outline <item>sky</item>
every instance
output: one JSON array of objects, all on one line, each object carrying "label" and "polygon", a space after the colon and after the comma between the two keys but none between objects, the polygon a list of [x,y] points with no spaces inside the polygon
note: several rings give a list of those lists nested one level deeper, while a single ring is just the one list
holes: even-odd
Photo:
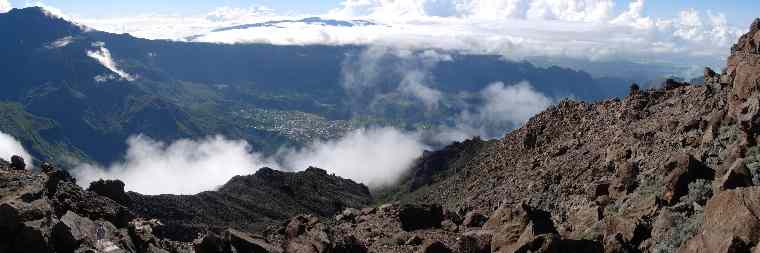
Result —
[{"label": "sky", "polygon": [[[114,1],[80,0],[47,0],[45,4],[61,9],[63,12],[84,17],[100,18],[107,17],[116,17],[128,15],[153,14],[195,15],[212,11],[216,8],[224,6],[242,8],[254,6],[264,6],[281,13],[314,14],[324,13],[340,7],[342,0],[216,0],[212,1],[206,0],[146,0]],[[758,16],[758,3],[754,0],[724,0],[720,1],[712,0],[649,0],[645,12],[656,17],[674,17],[679,11],[692,8],[705,11],[710,10],[715,12],[726,13],[729,23],[735,25],[743,25],[748,24]],[[10,4],[17,7],[23,6],[36,1],[24,0],[9,0]],[[626,7],[628,0],[614,0],[616,9],[620,10]]]}]

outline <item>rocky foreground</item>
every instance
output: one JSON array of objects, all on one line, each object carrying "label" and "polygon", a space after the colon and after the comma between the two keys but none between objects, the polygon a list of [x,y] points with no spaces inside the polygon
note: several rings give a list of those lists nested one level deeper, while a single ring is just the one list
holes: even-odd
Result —
[{"label": "rocky foreground", "polygon": [[385,191],[375,202],[365,187],[315,169],[293,174],[264,169],[251,176],[234,178],[219,190],[191,196],[147,196],[123,192],[123,183],[111,181],[96,182],[87,190],[81,189],[67,173],[43,164],[41,173],[19,170],[19,163],[0,163],[0,252],[760,252],[760,68],[760,20],[756,21],[731,51],[726,70],[719,74],[706,68],[704,85],[695,86],[670,80],[659,90],[642,90],[633,85],[628,97],[596,103],[565,101],[546,110],[500,140],[486,142],[477,139],[454,144],[442,150],[425,154],[396,188]]}]

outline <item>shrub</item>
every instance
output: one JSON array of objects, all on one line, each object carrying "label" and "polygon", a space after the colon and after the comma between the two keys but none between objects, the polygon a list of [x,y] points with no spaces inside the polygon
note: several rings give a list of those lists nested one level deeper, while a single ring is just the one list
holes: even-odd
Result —
[{"label": "shrub", "polygon": [[702,179],[699,179],[694,182],[688,184],[688,194],[682,197],[681,201],[687,204],[697,203],[701,206],[704,206],[708,200],[712,197],[713,193],[712,190],[711,181],[706,180]]},{"label": "shrub", "polygon": [[657,253],[676,252],[681,245],[698,233],[704,220],[704,216],[702,212],[699,212],[689,217],[682,213],[677,213],[673,212],[673,227],[670,231],[669,235],[664,238],[659,238],[654,247],[653,252]]},{"label": "shrub", "polygon": [[755,146],[748,149],[746,156],[746,165],[752,175],[753,185],[760,185],[760,146]]}]

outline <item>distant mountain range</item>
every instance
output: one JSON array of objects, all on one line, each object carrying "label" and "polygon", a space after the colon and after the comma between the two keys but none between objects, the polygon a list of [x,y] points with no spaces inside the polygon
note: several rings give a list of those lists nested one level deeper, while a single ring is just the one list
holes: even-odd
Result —
[{"label": "distant mountain range", "polygon": [[[212,33],[234,30],[240,30],[252,28],[265,27],[282,28],[283,26],[300,24],[309,25],[329,26],[340,27],[374,26],[378,24],[371,21],[363,20],[345,20],[325,19],[318,17],[310,17],[298,20],[281,20],[269,21],[258,23],[238,25],[234,26],[219,28],[209,31]],[[198,38],[208,34],[196,35],[185,38],[188,41],[194,41]]]},{"label": "distant mountain range", "polygon": [[[13,9],[0,18],[0,83],[3,87],[1,113],[14,116],[12,120],[0,126],[0,131],[12,133],[39,159],[55,159],[60,162],[76,159],[106,163],[116,160],[126,149],[125,139],[130,135],[141,134],[164,141],[218,134],[248,141],[258,151],[273,152],[283,145],[301,145],[317,138],[332,138],[353,128],[368,124],[393,124],[403,128],[418,124],[444,124],[461,109],[455,104],[443,106],[430,113],[419,114],[424,105],[388,95],[379,109],[369,110],[366,104],[359,106],[345,86],[347,66],[364,66],[350,61],[366,57],[369,48],[362,46],[278,46],[266,44],[238,44],[232,45],[139,39],[125,34],[112,34],[89,29],[54,16],[39,8]],[[480,91],[493,82],[514,83],[525,80],[547,96],[559,98],[566,97],[594,100],[624,94],[627,84],[623,80],[599,82],[584,72],[555,67],[540,68],[526,62],[513,62],[494,55],[468,55],[451,52],[430,51],[449,57],[430,66],[422,59],[414,60],[431,73],[428,81],[447,98]],[[301,20],[285,20],[218,29],[243,29],[248,26],[276,26],[294,22],[341,26],[378,25],[367,21],[358,20],[346,21],[309,18]],[[398,86],[406,76],[388,71],[374,78],[376,92],[387,92],[386,88]],[[379,58],[379,71],[404,69],[405,56],[389,54]],[[274,118],[309,118],[309,124],[293,129],[283,129]],[[363,115],[361,121],[354,118],[358,111]],[[341,126],[326,129],[324,125]]]}]

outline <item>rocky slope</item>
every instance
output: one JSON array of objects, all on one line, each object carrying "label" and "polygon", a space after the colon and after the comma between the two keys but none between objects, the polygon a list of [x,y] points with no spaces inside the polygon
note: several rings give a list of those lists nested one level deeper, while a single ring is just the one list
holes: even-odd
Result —
[{"label": "rocky slope", "polygon": [[[132,252],[380,252],[760,252],[760,138],[760,20],[756,21],[732,50],[727,69],[720,74],[706,68],[704,85],[694,86],[669,79],[661,90],[642,90],[633,84],[627,97],[596,103],[565,101],[534,117],[522,127],[495,141],[470,140],[423,156],[398,188],[388,194],[389,204],[369,208],[369,195],[363,186],[327,175],[323,170],[311,169],[299,174],[288,174],[265,169],[252,176],[234,178],[218,191],[189,196],[144,196],[124,192],[118,182],[99,182],[85,192],[63,173],[43,166],[44,173],[12,171],[7,163],[0,174],[0,249],[10,252],[69,252],[73,249],[93,249],[105,245]],[[256,223],[271,220],[275,224],[263,228]],[[275,221],[303,213],[279,224]],[[313,183],[316,178],[329,183]]]},{"label": "rocky slope", "polygon": [[758,252],[760,239],[760,145],[760,19],[733,48],[727,69],[720,74],[706,68],[704,85],[696,86],[669,80],[661,90],[642,90],[634,84],[628,97],[590,104],[582,102],[564,101],[531,119],[526,125],[495,142],[469,141],[426,155],[394,195],[400,202],[376,208],[346,211],[332,220],[312,221],[303,217],[294,218],[281,235],[271,236],[271,242],[283,237],[282,250],[304,247],[299,240],[320,250],[319,234],[326,234],[328,238],[352,238],[361,249],[373,252]]},{"label": "rocky slope", "polygon": [[48,164],[43,164],[39,172],[24,170],[25,166],[20,158],[15,156],[11,164],[0,159],[0,252],[208,252],[207,247],[211,240],[221,250],[213,252],[259,252],[260,248],[278,252],[278,246],[270,245],[265,238],[247,232],[265,231],[267,225],[278,225],[287,221],[288,217],[303,213],[326,216],[331,216],[347,207],[367,206],[371,201],[368,189],[363,185],[327,174],[324,170],[313,168],[297,173],[280,172],[265,168],[258,171],[255,175],[235,177],[217,191],[203,193],[191,196],[146,196],[124,191],[124,184],[119,181],[101,181],[92,183],[88,190],[81,189],[69,174]]}]

